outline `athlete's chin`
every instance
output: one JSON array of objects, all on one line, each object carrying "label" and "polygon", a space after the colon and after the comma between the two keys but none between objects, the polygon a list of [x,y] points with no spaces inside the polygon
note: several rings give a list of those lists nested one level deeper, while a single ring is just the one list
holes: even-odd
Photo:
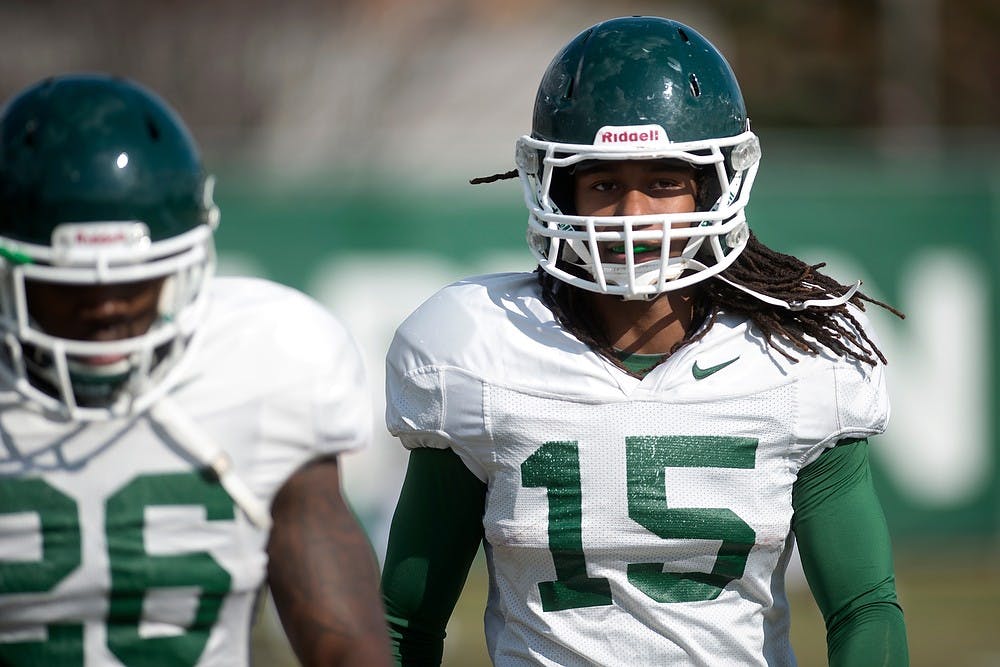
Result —
[{"label": "athlete's chin", "polygon": [[73,357],[69,359],[69,367],[72,372],[97,377],[114,377],[130,371],[131,361],[129,355],[115,354],[81,357]]},{"label": "athlete's chin", "polygon": [[[643,252],[633,254],[633,261],[636,266],[643,264],[662,260],[662,255],[661,248],[657,247]],[[623,252],[613,252],[608,250],[601,253],[602,262],[606,264],[611,264],[626,265],[627,261],[627,255]],[[668,257],[671,258],[681,257],[683,250],[682,246],[675,249],[671,247]]]},{"label": "athlete's chin", "polygon": [[74,359],[79,365],[98,367],[102,367],[116,364],[128,358],[127,355],[119,354],[109,354],[105,355],[98,355],[82,357],[75,357]]},{"label": "athlete's chin", "polygon": [[[660,260],[661,256],[660,251],[658,250],[633,255],[633,261],[635,266]],[[602,255],[602,262],[606,264],[622,265],[623,266],[627,264],[627,255],[623,253],[606,253]]]}]

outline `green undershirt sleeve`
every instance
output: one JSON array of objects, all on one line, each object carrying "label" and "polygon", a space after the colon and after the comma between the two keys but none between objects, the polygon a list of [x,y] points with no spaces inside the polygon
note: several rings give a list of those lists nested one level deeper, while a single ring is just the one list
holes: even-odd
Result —
[{"label": "green undershirt sleeve", "polygon": [[458,456],[450,449],[422,449],[411,450],[402,490],[391,525],[382,578],[382,590],[394,656],[399,665],[440,665],[446,627],[483,538],[482,518],[485,504],[486,485],[471,473]]},{"label": "green undershirt sleeve", "polygon": [[831,666],[875,665],[896,667],[909,665],[906,634],[902,611],[897,599],[890,539],[884,515],[872,482],[866,440],[850,440],[839,443],[801,471],[793,488],[793,527],[799,546],[800,557],[809,586],[823,615],[827,631],[828,659]]}]

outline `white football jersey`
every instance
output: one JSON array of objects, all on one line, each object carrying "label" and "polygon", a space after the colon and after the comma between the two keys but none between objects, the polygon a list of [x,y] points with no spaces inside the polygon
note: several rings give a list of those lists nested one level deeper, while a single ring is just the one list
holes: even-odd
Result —
[{"label": "white football jersey", "polygon": [[[111,666],[145,664],[216,666],[249,664],[249,635],[255,601],[266,575],[268,528],[254,525],[215,478],[172,433],[148,413],[128,419],[85,424],[49,421],[9,388],[0,386],[0,665]],[[182,376],[168,396],[175,409],[195,422],[203,436],[228,458],[233,473],[267,512],[275,493],[295,470],[315,457],[359,447],[369,440],[371,425],[369,396],[358,351],[345,329],[319,305],[294,290],[261,280],[220,278],[213,282],[209,310],[191,346]]]},{"label": "white football jersey", "polygon": [[462,280],[436,293],[400,326],[387,356],[387,425],[406,447],[452,448],[488,488],[484,524],[491,585],[485,622],[489,653],[497,665],[790,665],[789,616],[783,580],[791,552],[792,486],[800,470],[841,439],[883,432],[889,412],[883,369],[828,355],[808,356],[789,350],[799,361],[793,364],[772,349],[747,322],[723,316],[702,339],[678,351],[640,380],[598,356],[560,326],[542,301],[534,274],[500,274]]}]

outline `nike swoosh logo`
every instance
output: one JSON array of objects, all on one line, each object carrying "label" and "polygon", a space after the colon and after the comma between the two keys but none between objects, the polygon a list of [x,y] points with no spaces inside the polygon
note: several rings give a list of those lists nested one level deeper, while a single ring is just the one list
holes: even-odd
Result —
[{"label": "nike swoosh logo", "polygon": [[702,380],[732,364],[740,358],[738,355],[737,357],[719,364],[704,369],[699,367],[696,360],[692,368],[692,375],[697,380]]}]

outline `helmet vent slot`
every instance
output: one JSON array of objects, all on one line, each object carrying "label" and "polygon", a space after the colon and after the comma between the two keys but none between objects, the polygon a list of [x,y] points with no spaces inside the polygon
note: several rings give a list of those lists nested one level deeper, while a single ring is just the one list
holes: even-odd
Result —
[{"label": "helmet vent slot", "polygon": [[580,77],[583,70],[586,58],[586,47],[592,37],[593,31],[593,27],[584,32],[581,37],[581,46],[584,50],[578,60],[576,66],[576,70],[573,77],[569,80],[563,99],[567,100],[572,99],[576,84]]},{"label": "helmet vent slot", "polygon": [[155,142],[158,142],[160,138],[160,131],[156,123],[151,117],[148,116],[145,118],[147,130],[151,139]]},{"label": "helmet vent slot", "polygon": [[694,97],[700,97],[700,85],[696,74],[692,73],[689,76],[689,83],[690,89]]},{"label": "helmet vent slot", "polygon": [[690,44],[690,40],[686,32],[682,29],[678,28],[677,32],[680,37],[686,44]]},{"label": "helmet vent slot", "polygon": [[25,132],[23,140],[25,146],[32,149],[36,147],[36,140],[38,127],[38,123],[34,120],[30,120],[25,127]]}]

